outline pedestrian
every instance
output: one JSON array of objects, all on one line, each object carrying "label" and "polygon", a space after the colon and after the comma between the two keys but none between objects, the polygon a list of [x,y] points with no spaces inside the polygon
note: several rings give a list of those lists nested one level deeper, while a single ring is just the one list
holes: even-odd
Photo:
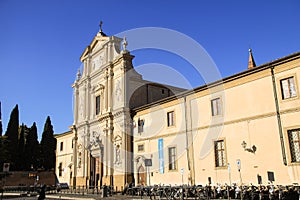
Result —
[{"label": "pedestrian", "polygon": [[45,198],[45,185],[44,185],[41,187],[41,191],[40,189],[38,200],[44,200]]}]

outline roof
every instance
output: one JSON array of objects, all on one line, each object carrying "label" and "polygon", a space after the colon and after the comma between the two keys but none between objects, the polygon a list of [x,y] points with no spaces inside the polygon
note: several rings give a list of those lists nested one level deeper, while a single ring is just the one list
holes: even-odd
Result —
[{"label": "roof", "polygon": [[74,133],[72,131],[68,131],[63,133],[58,134],[54,134],[54,137],[57,138],[61,137],[72,134]]},{"label": "roof", "polygon": [[213,88],[214,87],[222,84],[226,82],[230,82],[230,81],[250,75],[278,65],[297,59],[300,59],[300,52],[296,52],[296,53],[291,54],[281,58],[276,59],[256,67],[254,67],[238,73],[210,83],[188,90],[173,96],[168,97],[152,103],[147,104],[137,108],[133,109],[133,112],[137,112],[148,108],[151,106],[162,103],[166,103],[182,97],[185,97],[193,93],[205,90],[209,88]]}]

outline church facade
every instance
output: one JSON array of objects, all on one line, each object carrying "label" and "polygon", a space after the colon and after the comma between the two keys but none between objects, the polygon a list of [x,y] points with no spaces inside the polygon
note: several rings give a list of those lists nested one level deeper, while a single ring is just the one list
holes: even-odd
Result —
[{"label": "church facade", "polygon": [[[133,157],[132,118],[131,109],[172,95],[175,93],[183,91],[182,89],[149,82],[142,79],[142,76],[135,71],[132,65],[133,56],[126,49],[127,42],[125,38],[123,39],[113,36],[106,36],[100,27],[100,30],[90,44],[84,51],[80,58],[83,65],[83,70],[77,72],[77,77],[73,85],[74,95],[74,124],[69,128],[73,131],[74,138],[73,173],[72,171],[73,179],[72,185],[96,186],[107,185],[113,185],[116,190],[120,190],[127,183],[134,182],[132,161]],[[166,91],[164,93],[158,92],[162,90]]]},{"label": "church facade", "polygon": [[[122,190],[125,184],[132,182],[145,185],[162,184],[221,184],[228,183],[247,184],[260,182],[264,184],[271,182],[281,184],[300,183],[300,101],[299,97],[300,53],[296,53],[256,67],[251,51],[249,58],[249,69],[240,73],[188,91],[183,89],[143,80],[142,76],[135,71],[132,62],[134,56],[126,49],[127,43],[126,39],[105,35],[101,29],[81,55],[80,59],[84,68],[78,71],[73,87],[74,94],[74,123],[70,128],[71,132],[62,137],[57,136],[57,144],[60,145],[60,139],[68,140],[73,153],[68,162],[57,162],[56,171],[67,168],[69,184],[73,186],[92,186],[113,185],[116,190]],[[59,160],[65,159],[61,153]]]}]

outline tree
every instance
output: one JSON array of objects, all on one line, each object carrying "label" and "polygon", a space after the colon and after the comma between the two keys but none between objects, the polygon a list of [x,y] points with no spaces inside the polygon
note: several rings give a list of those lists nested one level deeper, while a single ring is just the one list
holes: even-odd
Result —
[{"label": "tree", "polygon": [[56,138],[54,138],[54,134],[53,127],[51,123],[50,117],[48,116],[45,123],[44,128],[42,135],[41,144],[41,151],[42,155],[41,157],[42,165],[46,170],[50,170],[55,168],[55,163],[56,157],[55,153],[56,147]]},{"label": "tree", "polygon": [[40,149],[38,140],[36,123],[34,122],[30,129],[29,130],[26,126],[27,131],[25,147],[25,156],[24,156],[26,160],[25,163],[25,168],[26,170],[30,170],[37,169],[40,165]]},{"label": "tree", "polygon": [[18,105],[16,105],[12,111],[10,117],[9,121],[5,135],[7,138],[7,147],[8,153],[7,157],[9,162],[10,162],[10,168],[11,170],[15,170],[16,168],[15,158],[17,158],[18,146],[18,140],[19,118],[19,114]]},{"label": "tree", "polygon": [[[8,144],[7,140],[7,137],[5,136],[0,136],[0,166],[2,167],[4,163],[10,162],[9,161],[7,157],[8,154],[7,145],[8,147],[7,142]],[[1,169],[0,169],[1,172],[3,170]]]},{"label": "tree", "polygon": [[2,135],[3,130],[2,123],[2,118],[1,105],[1,100],[0,102],[0,138]]},{"label": "tree", "polygon": [[19,133],[18,148],[16,164],[16,170],[24,170],[25,168],[25,166],[26,160],[24,155],[25,151],[24,152],[25,148],[25,127],[27,127],[23,124],[22,124],[19,129]]}]

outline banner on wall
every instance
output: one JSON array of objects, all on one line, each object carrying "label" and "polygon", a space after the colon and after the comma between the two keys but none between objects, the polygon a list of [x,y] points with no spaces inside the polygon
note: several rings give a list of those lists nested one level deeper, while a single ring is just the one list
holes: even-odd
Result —
[{"label": "banner on wall", "polygon": [[158,145],[159,161],[159,170],[162,175],[164,172],[164,161],[163,146],[163,139],[161,138],[159,139],[158,140]]}]

